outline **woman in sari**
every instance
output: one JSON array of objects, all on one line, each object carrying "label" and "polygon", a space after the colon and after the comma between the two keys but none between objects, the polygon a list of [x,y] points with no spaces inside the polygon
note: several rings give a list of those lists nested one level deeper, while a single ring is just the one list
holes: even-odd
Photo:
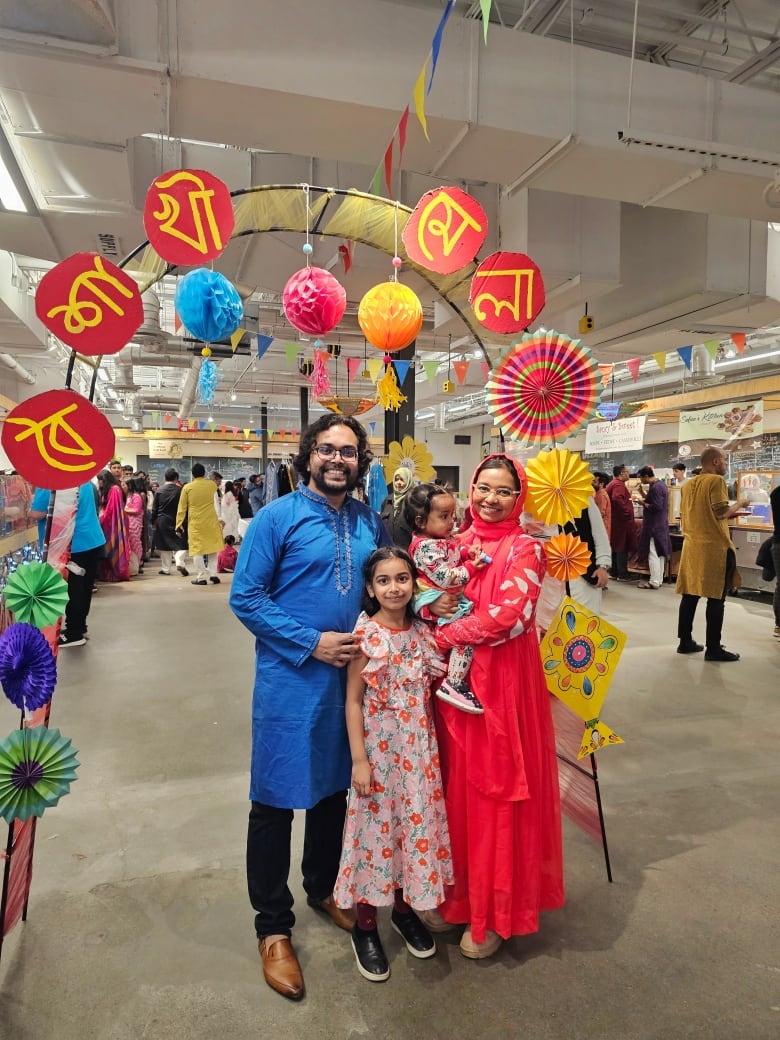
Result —
[{"label": "woman in sari", "polygon": [[144,559],[145,555],[143,546],[144,530],[146,523],[146,494],[144,482],[141,478],[131,478],[126,481],[127,495],[124,508],[127,521],[130,557],[130,568],[132,573],[143,573]]},{"label": "woman in sari", "polygon": [[122,490],[116,479],[110,471],[106,470],[97,476],[102,489],[99,519],[106,540],[104,559],[100,560],[98,570],[98,579],[107,582],[129,581],[130,573],[130,548],[127,523]]},{"label": "woman in sari", "polygon": [[[471,577],[464,592],[474,604],[473,613],[435,628],[440,647],[475,646],[469,682],[485,709],[483,715],[470,715],[437,699],[435,707],[447,812],[451,835],[455,883],[440,910],[424,914],[425,923],[438,932],[454,924],[467,924],[460,946],[463,955],[476,960],[494,954],[505,938],[538,931],[540,911],[560,907],[564,902],[559,793],[553,726],[535,627],[535,608],[545,570],[543,547],[519,527],[527,486],[522,467],[506,455],[491,455],[480,464],[472,480],[469,503],[474,522],[458,539],[462,545],[479,545],[493,561]],[[447,596],[428,607],[437,616],[451,616],[455,606]]]}]

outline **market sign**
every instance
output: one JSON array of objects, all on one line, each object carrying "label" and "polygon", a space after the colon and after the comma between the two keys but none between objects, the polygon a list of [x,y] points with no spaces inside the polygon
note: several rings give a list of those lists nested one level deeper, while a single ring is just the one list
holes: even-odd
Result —
[{"label": "market sign", "polygon": [[181,459],[183,456],[184,442],[180,440],[164,439],[149,439],[149,459]]},{"label": "market sign", "polygon": [[[703,447],[710,444],[723,448],[728,448],[740,442],[760,438],[763,433],[764,400],[756,400],[747,402],[732,402],[715,405],[694,411],[680,411],[678,439],[682,456],[693,453],[698,454]],[[690,451],[682,451],[684,447]]]},{"label": "market sign", "polygon": [[641,414],[612,421],[589,423],[586,429],[586,438],[585,453],[596,455],[609,454],[613,452],[635,450],[643,448],[646,416]]}]

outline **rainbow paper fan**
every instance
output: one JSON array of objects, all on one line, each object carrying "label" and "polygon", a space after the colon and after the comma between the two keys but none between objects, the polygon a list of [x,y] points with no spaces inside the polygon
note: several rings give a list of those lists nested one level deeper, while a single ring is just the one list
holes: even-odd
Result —
[{"label": "rainbow paper fan", "polygon": [[587,347],[554,330],[525,337],[508,351],[492,371],[486,386],[487,408],[506,437],[531,443],[550,444],[564,440],[582,429],[593,417],[602,392],[601,380],[596,363]]},{"label": "rainbow paper fan", "polygon": [[563,449],[553,449],[549,451],[543,451],[525,464],[528,486],[526,510],[544,523],[562,526],[580,516],[587,506],[593,493],[592,476],[588,467],[579,454]]},{"label": "rainbow paper fan", "polygon": [[588,546],[578,537],[568,533],[556,535],[550,538],[545,547],[548,574],[561,581],[572,581],[586,573],[591,562],[591,555]]}]

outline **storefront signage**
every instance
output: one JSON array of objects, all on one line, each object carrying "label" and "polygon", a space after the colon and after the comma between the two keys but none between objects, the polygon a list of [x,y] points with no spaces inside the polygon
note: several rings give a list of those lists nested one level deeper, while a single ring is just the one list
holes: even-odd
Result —
[{"label": "storefront signage", "polygon": [[760,438],[763,433],[764,400],[747,402],[733,402],[717,404],[700,410],[680,412],[678,436],[681,457],[699,453],[709,443],[726,449]]},{"label": "storefront signage", "polygon": [[166,439],[149,439],[149,459],[182,459],[184,443],[180,440]]},{"label": "storefront signage", "polygon": [[585,454],[598,454],[641,449],[643,447],[646,415],[637,415],[608,422],[589,423],[586,429],[586,439]]}]

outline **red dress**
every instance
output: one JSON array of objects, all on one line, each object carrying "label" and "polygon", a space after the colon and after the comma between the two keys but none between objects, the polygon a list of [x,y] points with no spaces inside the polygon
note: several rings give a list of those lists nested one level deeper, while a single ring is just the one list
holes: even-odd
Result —
[{"label": "red dress", "polygon": [[[446,921],[469,924],[474,942],[485,942],[487,929],[505,937],[537,931],[540,910],[556,909],[564,903],[559,789],[553,727],[534,622],[535,606],[545,569],[542,546],[517,526],[525,495],[519,495],[511,519],[490,525],[476,516],[472,527],[459,539],[466,545],[476,540],[494,561],[469,580],[465,593],[475,604],[473,614],[435,629],[439,646],[475,645],[469,683],[485,708],[484,715],[469,715],[436,698],[437,727],[456,882],[440,910]],[[515,463],[525,491],[524,471]]]}]

